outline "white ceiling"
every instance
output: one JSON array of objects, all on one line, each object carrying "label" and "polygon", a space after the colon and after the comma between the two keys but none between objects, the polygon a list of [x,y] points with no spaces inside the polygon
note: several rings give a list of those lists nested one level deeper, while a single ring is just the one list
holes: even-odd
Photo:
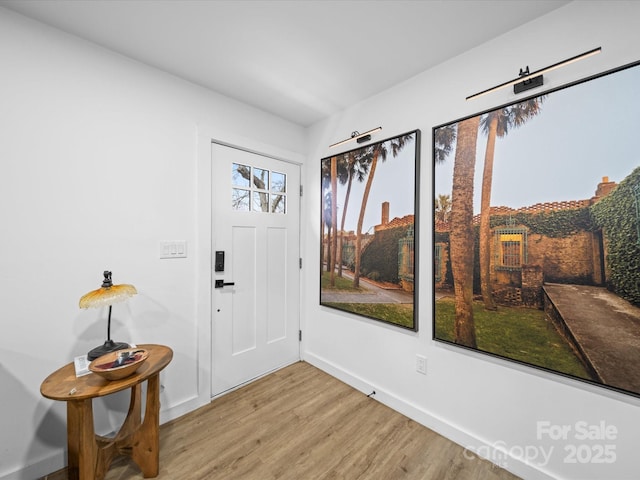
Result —
[{"label": "white ceiling", "polygon": [[0,5],[91,41],[144,63],[158,68],[301,125],[307,126],[570,2],[561,0],[265,0],[1,0]]}]

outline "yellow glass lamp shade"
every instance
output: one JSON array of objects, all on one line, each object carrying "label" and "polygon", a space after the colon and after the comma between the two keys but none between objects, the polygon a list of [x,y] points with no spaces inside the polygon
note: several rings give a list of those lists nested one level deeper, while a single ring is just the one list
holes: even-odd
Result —
[{"label": "yellow glass lamp shade", "polygon": [[81,297],[79,304],[80,308],[86,309],[89,308],[95,308],[112,305],[112,304],[121,302],[138,293],[133,285],[125,284],[121,284],[119,285],[113,285],[109,287],[103,287],[88,293]]},{"label": "yellow glass lamp shade", "polygon": [[112,278],[112,272],[108,271],[104,271],[104,279],[101,287],[82,296],[79,303],[80,308],[96,308],[109,306],[107,334],[107,339],[104,344],[97,347],[88,352],[87,356],[89,360],[93,360],[107,353],[118,350],[124,349],[130,346],[126,343],[111,341],[110,333],[112,305],[126,300],[137,293],[136,288],[132,285],[127,284],[113,285]]}]

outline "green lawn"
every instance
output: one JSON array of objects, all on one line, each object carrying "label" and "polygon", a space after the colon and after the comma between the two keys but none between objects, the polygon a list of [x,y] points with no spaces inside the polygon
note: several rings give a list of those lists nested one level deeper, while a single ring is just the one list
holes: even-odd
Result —
[{"label": "green lawn", "polygon": [[324,303],[324,305],[334,307],[346,311],[373,318],[382,320],[405,327],[413,328],[413,305],[409,304],[394,304],[372,303]]},{"label": "green lawn", "polygon": [[331,291],[341,291],[351,293],[356,293],[362,291],[360,287],[357,288],[353,286],[353,280],[349,278],[335,276],[335,287],[330,287],[330,276],[329,272],[323,271],[321,279],[321,289]]},{"label": "green lawn", "polygon": [[[356,303],[325,302],[324,305],[336,308],[368,317],[382,320],[405,327],[413,328],[413,305],[408,304]],[[338,291],[348,293],[366,293],[365,289],[354,287],[352,279],[335,276],[335,287],[330,287],[329,283],[330,279],[329,273],[323,271],[321,279],[321,286],[322,290],[331,291]]]},{"label": "green lawn", "polygon": [[[486,311],[481,302],[474,302],[473,308],[478,348],[483,351],[590,380],[589,374],[570,347],[550,323],[545,320],[544,314],[542,310],[500,306],[497,311]],[[453,341],[454,316],[454,304],[451,298],[437,300],[435,310],[437,338],[448,341]]]}]

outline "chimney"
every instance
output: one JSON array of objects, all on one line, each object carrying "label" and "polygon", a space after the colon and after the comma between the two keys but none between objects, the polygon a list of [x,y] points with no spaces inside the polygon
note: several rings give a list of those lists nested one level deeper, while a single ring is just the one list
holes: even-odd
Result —
[{"label": "chimney", "polygon": [[389,223],[389,202],[384,202],[383,201],[382,206],[381,225],[385,225]]},{"label": "chimney", "polygon": [[598,184],[595,194],[595,198],[596,200],[606,196],[617,186],[616,182],[609,181],[609,176],[602,176],[602,182]]}]

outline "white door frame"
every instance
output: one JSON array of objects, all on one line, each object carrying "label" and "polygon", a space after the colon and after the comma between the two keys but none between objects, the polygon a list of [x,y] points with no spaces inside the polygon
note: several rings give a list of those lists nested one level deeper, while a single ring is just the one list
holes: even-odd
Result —
[{"label": "white door frame", "polygon": [[[213,216],[212,205],[212,146],[213,142],[295,164],[300,167],[301,185],[304,177],[304,155],[242,136],[211,127],[204,126],[198,128],[196,183],[197,181],[197,192],[196,218],[197,226],[197,244],[195,248],[195,261],[197,301],[196,306],[198,345],[197,349],[198,391],[197,406],[208,404],[211,400],[211,371],[212,353],[211,348],[212,322],[212,270],[213,266],[212,251],[212,220]],[[303,256],[302,232],[300,232],[300,255]],[[193,408],[185,404],[185,413]]]}]

